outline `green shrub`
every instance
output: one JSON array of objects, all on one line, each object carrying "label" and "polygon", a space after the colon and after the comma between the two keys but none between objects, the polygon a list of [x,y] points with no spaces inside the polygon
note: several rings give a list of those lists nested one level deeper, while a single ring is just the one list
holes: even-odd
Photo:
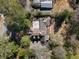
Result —
[{"label": "green shrub", "polygon": [[22,46],[26,46],[25,47],[29,46],[31,41],[30,40],[28,36],[23,36],[21,40],[21,42]]}]

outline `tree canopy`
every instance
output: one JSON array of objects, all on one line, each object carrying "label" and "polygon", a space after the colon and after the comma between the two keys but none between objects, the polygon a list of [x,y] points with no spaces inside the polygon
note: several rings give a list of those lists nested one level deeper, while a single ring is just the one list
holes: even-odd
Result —
[{"label": "tree canopy", "polygon": [[[5,2],[4,0],[0,0],[0,13],[4,14],[5,15],[5,18],[6,20],[5,20],[7,25],[8,25],[8,28],[12,30],[13,28],[12,29],[10,27],[12,27],[13,25],[15,29],[18,28],[19,25],[19,28],[22,28],[25,29],[26,27],[29,27],[31,25],[31,22],[30,19],[27,19],[28,18],[27,16],[28,16],[28,13],[25,11],[25,9],[22,7],[22,5],[20,4],[19,0],[6,0]],[[14,26],[14,24],[16,25]],[[30,16],[29,17],[30,17]],[[16,26],[16,27],[15,27]]]}]

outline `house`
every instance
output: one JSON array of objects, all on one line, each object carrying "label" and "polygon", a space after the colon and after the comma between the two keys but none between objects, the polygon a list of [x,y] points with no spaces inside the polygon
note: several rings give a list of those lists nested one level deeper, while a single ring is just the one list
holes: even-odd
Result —
[{"label": "house", "polygon": [[46,33],[46,26],[43,21],[43,19],[39,18],[40,19],[33,20],[32,23],[31,32],[32,30],[32,35],[45,35]]},{"label": "house", "polygon": [[42,17],[33,19],[32,23],[32,27],[30,28],[32,33],[31,36],[31,40],[34,41],[47,40],[49,39],[48,30],[47,32],[48,28],[49,24],[50,26],[50,22],[51,18],[49,17],[40,18]]},{"label": "house", "polygon": [[33,0],[32,7],[33,5],[33,8],[37,9],[35,8],[40,9],[52,9],[53,6],[51,5],[53,5],[52,0]]},{"label": "house", "polygon": [[32,23],[31,32],[32,30],[31,39],[33,41],[41,41],[39,40],[44,39],[44,35],[46,35],[46,29],[47,31],[45,24],[43,23],[43,19],[40,18],[40,19],[33,20]]},{"label": "house", "polygon": [[52,9],[52,0],[50,1],[42,1],[41,4],[41,9]]}]

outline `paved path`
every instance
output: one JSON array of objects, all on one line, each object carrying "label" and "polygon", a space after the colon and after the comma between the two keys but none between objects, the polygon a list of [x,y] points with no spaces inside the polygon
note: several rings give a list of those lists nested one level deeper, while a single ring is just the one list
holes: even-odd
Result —
[{"label": "paved path", "polygon": [[50,59],[50,53],[45,45],[43,47],[40,42],[37,43],[35,42],[30,44],[30,48],[34,50],[37,58],[35,59]]}]

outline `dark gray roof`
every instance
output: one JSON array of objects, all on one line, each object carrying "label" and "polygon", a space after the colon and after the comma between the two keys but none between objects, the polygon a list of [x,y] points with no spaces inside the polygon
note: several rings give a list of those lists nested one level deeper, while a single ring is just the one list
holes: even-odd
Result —
[{"label": "dark gray roof", "polygon": [[53,6],[52,1],[53,0],[37,0],[39,1],[33,0],[34,1],[33,4],[35,7],[43,8],[47,8],[52,9]]},{"label": "dark gray roof", "polygon": [[52,8],[52,3],[41,3],[41,8]]},{"label": "dark gray roof", "polygon": [[33,0],[33,3],[40,3],[40,0]]},{"label": "dark gray roof", "polygon": [[42,1],[48,1],[46,0],[39,0]]}]

